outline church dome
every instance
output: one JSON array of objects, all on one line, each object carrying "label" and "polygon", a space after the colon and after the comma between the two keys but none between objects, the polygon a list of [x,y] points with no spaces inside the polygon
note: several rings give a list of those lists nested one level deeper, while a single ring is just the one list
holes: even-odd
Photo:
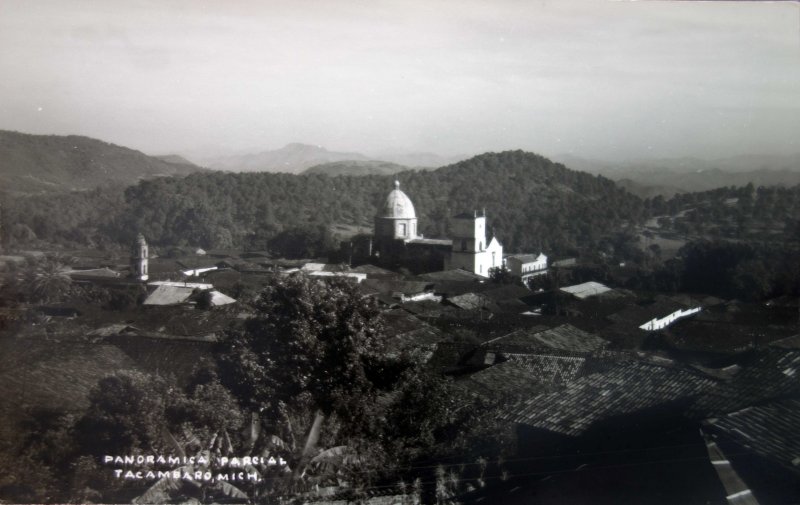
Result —
[{"label": "church dome", "polygon": [[399,181],[394,181],[395,189],[390,192],[386,200],[381,217],[399,219],[416,219],[414,206],[409,198],[404,192],[399,189],[400,185]]}]

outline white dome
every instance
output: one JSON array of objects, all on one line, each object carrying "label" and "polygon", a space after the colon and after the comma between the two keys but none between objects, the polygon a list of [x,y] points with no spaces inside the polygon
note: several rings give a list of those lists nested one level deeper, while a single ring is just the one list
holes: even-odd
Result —
[{"label": "white dome", "polygon": [[386,200],[381,217],[399,219],[416,219],[414,206],[409,198],[404,192],[399,189],[400,184],[399,181],[395,181],[395,189],[390,192]]}]

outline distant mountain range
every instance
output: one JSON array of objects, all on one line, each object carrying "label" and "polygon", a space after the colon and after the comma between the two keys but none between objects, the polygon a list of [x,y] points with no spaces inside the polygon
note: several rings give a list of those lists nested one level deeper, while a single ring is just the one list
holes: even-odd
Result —
[{"label": "distant mountain range", "polygon": [[203,170],[185,160],[179,163],[146,155],[138,151],[86,137],[76,136],[34,135],[0,130],[0,190],[15,194],[29,194],[59,192],[74,190],[86,190],[101,186],[134,184],[142,179],[164,176],[180,176]]},{"label": "distant mountain range", "polygon": [[[205,169],[178,155],[149,156],[135,150],[86,137],[74,136],[33,135],[0,130],[0,191],[18,194],[47,193],[89,189],[101,186],[134,184],[142,179],[164,176],[182,176]],[[562,155],[554,158],[571,169],[604,175],[634,194],[643,197],[707,190],[727,186],[740,186],[748,184],[792,186],[800,183],[800,154],[790,156],[739,156],[714,160],[683,158],[651,160],[634,160],[618,163]],[[339,175],[391,175],[410,170],[435,168],[453,164],[464,157],[443,157],[432,153],[382,154],[376,159],[354,152],[338,152],[307,144],[293,143],[279,149],[255,154],[221,157],[209,161],[207,166],[221,170],[243,172],[276,172]]]},{"label": "distant mountain range", "polygon": [[214,169],[241,172],[277,172],[297,174],[313,166],[333,162],[349,160],[368,161],[368,157],[358,153],[339,152],[331,151],[319,146],[297,143],[293,143],[276,150],[264,151],[259,153],[213,158],[206,161],[207,166]]},{"label": "distant mountain range", "polygon": [[153,157],[169,163],[184,165],[195,165],[191,161],[179,155],[173,154],[166,155],[158,155]]},{"label": "distant mountain range", "polygon": [[616,163],[564,155],[553,157],[559,162],[573,169],[602,175],[616,181],[635,194],[645,197],[658,195],[670,196],[676,193],[702,191],[729,186],[743,186],[751,183],[756,186],[792,186],[800,184],[800,154],[786,156],[768,155],[746,155],[710,160],[693,158],[653,159],[640,159]]},{"label": "distant mountain range", "polygon": [[313,166],[302,172],[303,175],[320,174],[325,174],[331,176],[347,175],[352,176],[377,175],[391,175],[411,170],[415,170],[409,167],[389,162],[374,160],[361,161],[357,160],[347,160],[345,161],[331,162]]},{"label": "distant mountain range", "polygon": [[474,155],[443,156],[433,153],[426,152],[408,153],[391,153],[385,152],[374,154],[372,158],[386,161],[413,168],[437,168],[453,164],[473,157]]},{"label": "distant mountain range", "polygon": [[[252,154],[221,156],[203,160],[203,164],[214,169],[241,172],[268,172],[301,173],[309,168],[332,163],[345,162],[358,162],[345,169],[343,164],[327,167],[332,171],[332,175],[355,175],[384,174],[389,164],[401,165],[403,170],[422,168],[436,168],[458,162],[468,158],[468,156],[445,157],[432,153],[383,153],[373,156],[369,156],[355,152],[342,152],[330,151],[320,146],[298,143],[291,143],[279,149]],[[321,173],[318,168],[313,173]],[[377,167],[373,171],[370,166]]]}]

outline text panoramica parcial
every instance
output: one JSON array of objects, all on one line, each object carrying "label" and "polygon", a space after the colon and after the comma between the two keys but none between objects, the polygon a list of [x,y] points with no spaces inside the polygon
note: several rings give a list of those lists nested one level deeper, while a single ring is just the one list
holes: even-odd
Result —
[{"label": "text panoramica parcial", "polygon": [[251,456],[235,457],[173,456],[153,455],[104,455],[103,460],[104,465],[118,467],[113,469],[115,478],[126,480],[154,480],[169,479],[207,482],[230,481],[242,481],[261,482],[261,470],[277,467],[284,467],[288,464],[283,458]]}]

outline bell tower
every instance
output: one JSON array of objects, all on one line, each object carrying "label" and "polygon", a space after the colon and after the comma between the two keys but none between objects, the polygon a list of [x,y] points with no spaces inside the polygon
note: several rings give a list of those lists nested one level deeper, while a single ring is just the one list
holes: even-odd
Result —
[{"label": "bell tower", "polygon": [[140,233],[137,237],[132,246],[131,257],[131,277],[145,282],[149,278],[148,271],[148,259],[149,255],[148,250],[148,245],[143,235]]}]

